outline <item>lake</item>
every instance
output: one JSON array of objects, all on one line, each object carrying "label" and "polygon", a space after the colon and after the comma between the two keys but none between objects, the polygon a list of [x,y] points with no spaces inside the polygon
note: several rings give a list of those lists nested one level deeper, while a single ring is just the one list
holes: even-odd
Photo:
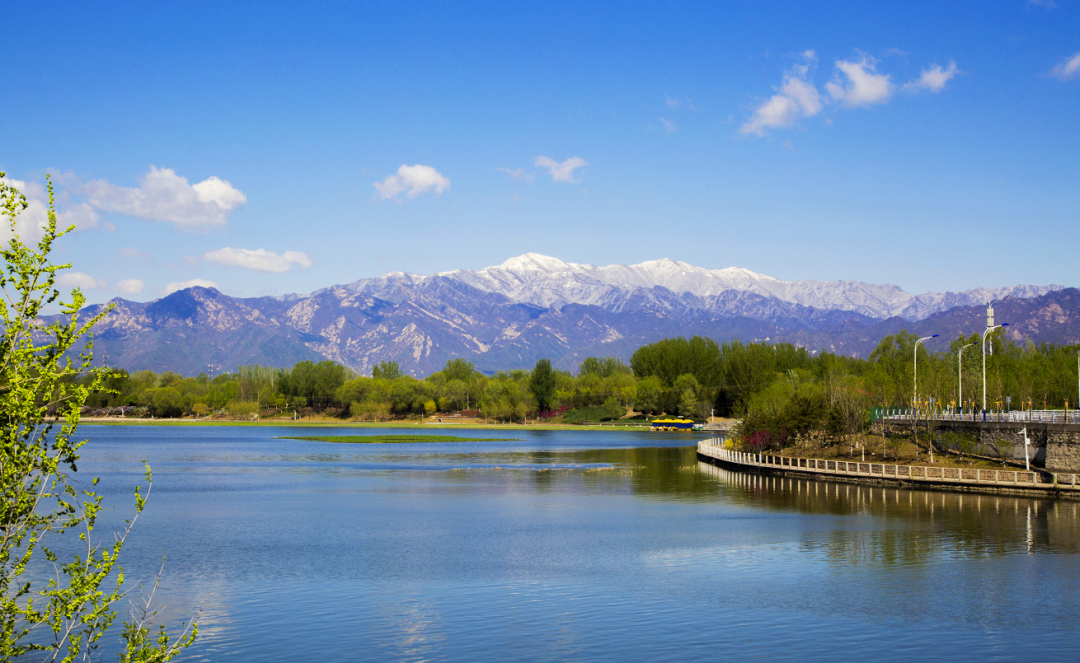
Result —
[{"label": "lake", "polygon": [[1080,505],[1071,502],[882,488],[742,475],[698,462],[690,435],[583,431],[461,431],[448,434],[521,438],[518,442],[358,445],[273,439],[276,435],[395,434],[401,430],[246,427],[82,427],[88,440],[78,476],[100,476],[109,511],[102,535],[133,513],[131,492],[141,478],[141,458],[154,466],[154,490],[122,556],[127,577],[151,581],[168,553],[158,598],[171,628],[184,615],[201,612],[201,636],[181,661],[484,661],[797,659],[907,661],[934,657],[959,661],[1076,660],[1080,641]]}]

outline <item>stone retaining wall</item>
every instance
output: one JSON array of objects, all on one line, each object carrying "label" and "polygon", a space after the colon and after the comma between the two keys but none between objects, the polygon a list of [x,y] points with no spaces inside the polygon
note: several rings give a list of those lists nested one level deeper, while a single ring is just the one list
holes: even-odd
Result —
[{"label": "stone retaining wall", "polygon": [[[1031,464],[1055,472],[1080,472],[1080,424],[1068,423],[952,421],[931,420],[930,425],[935,440],[957,452],[954,446],[938,440],[936,433],[946,431],[975,436],[978,446],[973,452],[984,456],[999,457],[999,450],[996,444],[1000,438],[1012,443],[1008,455],[1013,461],[1023,462],[1025,453],[1023,430],[1027,429]],[[910,431],[911,425],[893,421],[888,424],[893,429]],[[926,420],[919,420],[920,434],[925,430]]]},{"label": "stone retaining wall", "polygon": [[698,456],[745,470],[785,474],[805,475],[835,480],[862,483],[889,483],[990,493],[1027,494],[1080,499],[1080,473],[1048,475],[1053,479],[1048,483],[1036,472],[1031,471],[898,465],[849,461],[797,458],[740,452],[724,447],[724,439],[717,438],[698,442]]}]

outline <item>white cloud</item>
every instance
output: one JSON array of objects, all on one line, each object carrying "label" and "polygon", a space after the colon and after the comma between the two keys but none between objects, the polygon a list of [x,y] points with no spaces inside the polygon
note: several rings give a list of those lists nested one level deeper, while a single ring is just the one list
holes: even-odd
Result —
[{"label": "white cloud", "polygon": [[425,165],[418,165],[409,166],[402,164],[399,168],[396,175],[389,176],[381,182],[372,183],[379,195],[379,200],[393,199],[403,192],[410,198],[414,198],[419,195],[432,190],[438,195],[450,188],[450,180],[438,172],[435,168]]},{"label": "white cloud", "polygon": [[[832,80],[824,84],[829,96],[823,95],[809,78],[817,59],[813,49],[801,53],[801,61],[784,74],[783,82],[775,94],[760,104],[740,129],[741,133],[763,136],[771,129],[792,127],[801,119],[817,115],[827,108],[864,108],[888,102],[897,89],[889,74],[878,73],[875,59],[863,54],[858,61],[836,60],[836,70]],[[902,89],[909,92],[925,91],[939,93],[960,72],[955,62],[951,60],[946,68],[936,64],[922,70],[920,76],[904,85]],[[1075,68],[1080,70],[1080,54],[1077,54]],[[832,118],[824,118],[827,125],[832,123]],[[897,53],[904,53],[895,49],[888,49]]]},{"label": "white cloud", "polygon": [[688,98],[684,100],[671,98],[669,95],[665,95],[665,104],[669,107],[675,109],[681,109],[685,108],[691,110],[699,110],[694,105],[692,99]]},{"label": "white cloud", "polygon": [[83,202],[61,210],[59,214],[59,227],[65,228],[70,225],[74,225],[77,230],[84,230],[93,229],[98,227],[100,218],[96,211],[88,204]]},{"label": "white cloud", "polygon": [[[846,107],[864,107],[887,102],[891,96],[895,87],[889,79],[889,75],[876,73],[875,62],[866,55],[858,62],[840,60],[835,63],[839,71],[831,82],[825,86],[832,97]],[[841,74],[846,78],[846,82],[842,79]]]},{"label": "white cloud", "polygon": [[816,53],[812,50],[807,50],[801,56],[803,61],[785,73],[783,81],[777,93],[758,106],[751,117],[740,129],[741,133],[762,136],[771,128],[784,128],[792,126],[802,117],[811,117],[819,113],[823,107],[820,93],[815,86],[805,79],[816,61]]},{"label": "white cloud", "polygon": [[740,127],[740,132],[746,134],[753,134],[763,137],[768,129],[790,127],[799,119],[801,115],[798,103],[795,99],[782,94],[778,94],[771,97],[757,108],[749,120]]},{"label": "white cloud", "polygon": [[121,256],[125,258],[140,258],[145,259],[151,257],[146,253],[134,248],[121,248],[120,251]]},{"label": "white cloud", "polygon": [[668,133],[675,132],[677,129],[672,122],[668,120],[661,116],[659,119],[664,128],[664,131]]},{"label": "white cloud", "polygon": [[165,286],[161,292],[164,297],[177,291],[193,287],[216,288],[218,287],[215,282],[202,279],[197,278],[186,281],[170,283]]},{"label": "white cloud", "polygon": [[312,263],[311,259],[305,253],[293,251],[287,251],[280,255],[261,249],[255,250],[241,249],[225,248],[208,252],[203,256],[203,260],[223,265],[236,266],[259,271],[273,273],[280,273],[288,271],[294,263],[305,267],[310,267]]},{"label": "white cloud", "polygon": [[143,281],[136,279],[124,279],[117,283],[116,290],[122,294],[135,295],[141,294],[146,286]]},{"label": "white cloud", "polygon": [[66,288],[79,288],[83,290],[98,289],[105,289],[108,287],[106,282],[95,278],[87,274],[79,272],[64,272],[57,275],[55,283],[57,287]]},{"label": "white cloud", "polygon": [[912,91],[925,90],[933,93],[937,93],[943,90],[948,82],[958,73],[958,69],[954,61],[950,61],[948,67],[944,68],[934,63],[929,69],[922,69],[920,77],[904,85],[905,90]]},{"label": "white cloud", "polygon": [[227,225],[230,214],[247,202],[246,196],[228,182],[214,176],[193,185],[170,169],[152,166],[137,188],[120,187],[103,180],[91,181],[81,188],[95,208],[148,220],[170,222],[183,231],[205,231],[213,227]]},{"label": "white cloud", "polygon": [[[4,177],[4,182],[20,191],[26,198],[28,205],[16,218],[16,232],[24,243],[37,242],[43,235],[48,222],[48,191],[42,184],[35,182],[27,182]],[[74,224],[76,230],[89,230],[99,226],[99,216],[91,206],[85,203],[79,203],[70,208],[59,210],[57,225],[61,231]],[[11,236],[11,228],[5,216],[5,223],[0,224],[0,241],[8,241]]]},{"label": "white cloud", "polygon": [[[20,212],[15,221],[15,232],[24,243],[36,242],[43,236],[48,217],[46,205],[29,191],[26,182],[9,178],[4,178],[4,182],[9,186],[19,190],[26,198],[27,208]],[[5,243],[11,239],[12,232],[9,219],[5,216],[0,226],[0,240]]]},{"label": "white cloud", "polygon": [[534,165],[547,169],[551,175],[553,181],[559,181],[571,183],[575,183],[579,180],[574,180],[573,173],[575,169],[590,165],[586,161],[578,157],[572,157],[560,163],[553,160],[545,156],[537,156],[534,161]]},{"label": "white cloud", "polygon": [[1080,75],[1080,51],[1072,56],[1063,60],[1050,71],[1050,76],[1062,81],[1070,80]]},{"label": "white cloud", "polygon": [[822,104],[819,92],[813,84],[799,78],[789,77],[781,87],[781,93],[795,100],[803,114],[807,116],[814,116],[822,110]]},{"label": "white cloud", "polygon": [[528,173],[522,168],[513,169],[496,167],[495,170],[506,173],[511,180],[531,182],[534,181],[535,177],[532,173]]}]

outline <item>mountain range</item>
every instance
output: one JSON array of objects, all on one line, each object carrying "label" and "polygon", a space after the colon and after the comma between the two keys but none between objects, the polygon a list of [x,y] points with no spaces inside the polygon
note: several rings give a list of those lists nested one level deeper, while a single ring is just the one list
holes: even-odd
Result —
[{"label": "mountain range", "polygon": [[[235,299],[211,288],[192,287],[144,304],[116,298],[112,310],[96,328],[96,355],[113,366],[195,374],[208,370],[217,372],[250,363],[286,367],[302,360],[334,359],[365,375],[378,361],[396,360],[405,372],[420,376],[440,369],[450,357],[466,357],[484,371],[532,367],[537,359],[548,356],[557,367],[572,368],[586,356],[615,355],[626,359],[639,346],[668,336],[697,334],[723,340],[790,342],[809,348],[865,357],[884,335],[905,328],[918,332],[932,328],[945,339],[983,329],[985,302],[996,299],[999,321],[1011,316],[1010,336],[1062,343],[1080,343],[1080,293],[1074,287],[1024,285],[950,293],[911,295],[897,286],[845,281],[784,281],[739,268],[710,270],[666,259],[631,265],[594,266],[574,264],[530,252],[494,267],[420,275],[397,272],[299,295]],[[98,312],[104,304],[84,308],[85,315]]]}]

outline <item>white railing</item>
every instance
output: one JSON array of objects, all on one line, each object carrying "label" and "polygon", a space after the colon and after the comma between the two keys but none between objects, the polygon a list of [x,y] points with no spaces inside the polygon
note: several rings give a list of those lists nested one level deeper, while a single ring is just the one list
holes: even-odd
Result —
[{"label": "white railing", "polygon": [[969,468],[955,468],[909,465],[892,465],[881,463],[786,457],[737,451],[726,447],[723,438],[714,438],[699,442],[698,451],[703,455],[733,464],[772,469],[784,469],[826,475],[861,477],[919,482],[1018,487],[1044,489],[1080,490],[1080,474],[1053,474],[1053,483],[1040,483],[1037,472],[1006,470],[992,470]]},{"label": "white railing", "polygon": [[939,410],[930,411],[899,408],[890,408],[885,410],[881,418],[887,421],[910,422],[914,420],[927,421],[988,422],[1023,423],[1053,423],[1080,424],[1080,410],[1021,410],[1001,411],[997,410],[983,411],[961,411]]}]

